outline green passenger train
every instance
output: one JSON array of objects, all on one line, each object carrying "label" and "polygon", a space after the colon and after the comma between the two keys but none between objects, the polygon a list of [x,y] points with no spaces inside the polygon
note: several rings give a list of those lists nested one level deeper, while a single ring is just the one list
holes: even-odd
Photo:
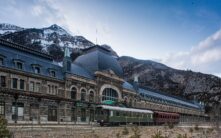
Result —
[{"label": "green passenger train", "polygon": [[106,125],[117,125],[129,123],[138,124],[142,125],[153,124],[154,119],[153,118],[153,111],[149,110],[138,109],[132,108],[119,107],[106,105],[98,105],[96,111],[96,119],[97,121],[101,126]]}]

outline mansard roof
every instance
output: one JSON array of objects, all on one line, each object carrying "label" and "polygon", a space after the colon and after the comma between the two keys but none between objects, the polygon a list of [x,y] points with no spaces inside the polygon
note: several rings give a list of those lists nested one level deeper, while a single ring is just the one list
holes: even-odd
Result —
[{"label": "mansard roof", "polygon": [[11,42],[5,40],[1,38],[0,39],[0,45],[6,46],[12,48],[22,51],[32,54],[37,55],[35,56],[39,56],[50,60],[53,60],[52,57],[48,54],[42,51],[39,51],[26,46]]},{"label": "mansard roof", "polygon": [[114,58],[108,50],[99,46],[94,46],[94,47],[87,49],[84,54],[78,57],[74,62],[75,63],[88,70],[90,73],[94,74],[96,71],[111,70],[117,75],[120,77],[124,76],[123,75],[123,72],[121,67],[118,62],[116,58]]},{"label": "mansard roof", "polygon": [[71,67],[71,73],[76,75],[84,77],[88,79],[94,79],[93,73],[92,75],[88,70],[87,70],[79,65],[75,64],[72,64]]},{"label": "mansard roof", "polygon": [[139,94],[145,98],[153,98],[155,99],[167,101],[167,102],[179,105],[182,105],[188,107],[196,108],[200,108],[200,105],[195,103],[192,103],[183,99],[182,101],[180,98],[177,97],[176,99],[175,97],[162,94],[153,91],[140,88],[139,87],[138,92]]},{"label": "mansard roof", "polygon": [[26,50],[22,50],[19,48],[15,48],[15,47],[19,47],[19,45],[17,45],[14,47],[13,44],[8,45],[7,43],[6,45],[1,43],[0,42],[0,47],[1,55],[4,55],[4,62],[3,66],[9,68],[16,69],[15,62],[16,61],[22,61],[23,65],[23,67],[22,71],[31,73],[35,73],[34,72],[32,64],[39,65],[40,69],[40,74],[38,75],[49,76],[50,76],[49,70],[47,69],[52,68],[56,70],[56,76],[55,78],[59,79],[63,79],[63,76],[62,67],[60,66],[48,57],[46,55],[42,54],[38,55],[40,53],[36,53],[34,54],[31,52]]}]

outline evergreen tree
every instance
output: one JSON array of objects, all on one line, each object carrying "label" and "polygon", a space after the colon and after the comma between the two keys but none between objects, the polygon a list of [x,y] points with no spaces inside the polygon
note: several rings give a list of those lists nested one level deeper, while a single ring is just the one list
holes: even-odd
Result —
[{"label": "evergreen tree", "polygon": [[1,116],[0,117],[0,138],[11,138],[11,134],[7,127],[7,120]]}]

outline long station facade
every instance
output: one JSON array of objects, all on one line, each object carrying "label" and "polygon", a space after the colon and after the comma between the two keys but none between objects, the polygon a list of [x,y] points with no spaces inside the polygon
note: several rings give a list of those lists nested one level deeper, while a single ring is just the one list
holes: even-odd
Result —
[{"label": "long station facade", "polygon": [[135,78],[133,84],[129,83],[123,79],[123,71],[116,58],[112,56],[109,50],[99,46],[94,46],[84,50],[83,55],[79,56],[72,63],[68,48],[65,48],[65,53],[63,63],[58,63],[53,61],[52,57],[47,54],[37,51],[25,46],[6,41],[7,40],[0,39],[0,116],[4,116],[8,121],[10,123],[24,123],[33,122],[41,124],[48,123],[54,123],[71,122],[75,123],[80,122],[91,122],[95,121],[96,111],[96,106],[101,105],[121,106],[139,109],[146,109],[156,111],[178,113],[181,115],[180,120],[185,121],[198,117],[204,116],[204,109],[202,105],[171,96],[145,89],[139,87],[138,78]]}]

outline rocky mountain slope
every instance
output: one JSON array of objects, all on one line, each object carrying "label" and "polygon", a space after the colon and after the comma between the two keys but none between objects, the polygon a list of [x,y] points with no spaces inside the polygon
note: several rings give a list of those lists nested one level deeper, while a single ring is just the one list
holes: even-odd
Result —
[{"label": "rocky mountain slope", "polygon": [[220,101],[221,95],[221,79],[218,77],[212,75],[204,74],[198,72],[194,72],[190,70],[185,71],[183,70],[177,70],[169,67],[160,63],[155,62],[150,60],[140,60],[130,57],[124,56],[119,58],[119,62],[123,68],[124,72],[124,78],[130,82],[132,82],[135,75],[139,75],[139,82],[140,86],[149,88],[154,89],[165,92],[175,95],[189,98],[190,99],[197,99],[206,103],[212,103]]},{"label": "rocky mountain slope", "polygon": [[[0,24],[0,37],[9,41],[10,41],[24,45],[31,47],[40,51],[43,51],[48,53],[52,55],[56,61],[61,61],[63,57],[64,46],[68,46],[73,53],[74,51],[76,55],[80,55],[78,54],[81,53],[81,50],[95,45],[93,43],[82,36],[73,36],[66,31],[66,30],[59,26],[55,24],[48,27],[42,28],[24,28],[13,25],[7,24]],[[111,50],[113,54],[117,56],[116,52],[113,51],[110,46],[106,45],[101,45],[104,47]],[[77,57],[71,56],[75,58]]]}]

